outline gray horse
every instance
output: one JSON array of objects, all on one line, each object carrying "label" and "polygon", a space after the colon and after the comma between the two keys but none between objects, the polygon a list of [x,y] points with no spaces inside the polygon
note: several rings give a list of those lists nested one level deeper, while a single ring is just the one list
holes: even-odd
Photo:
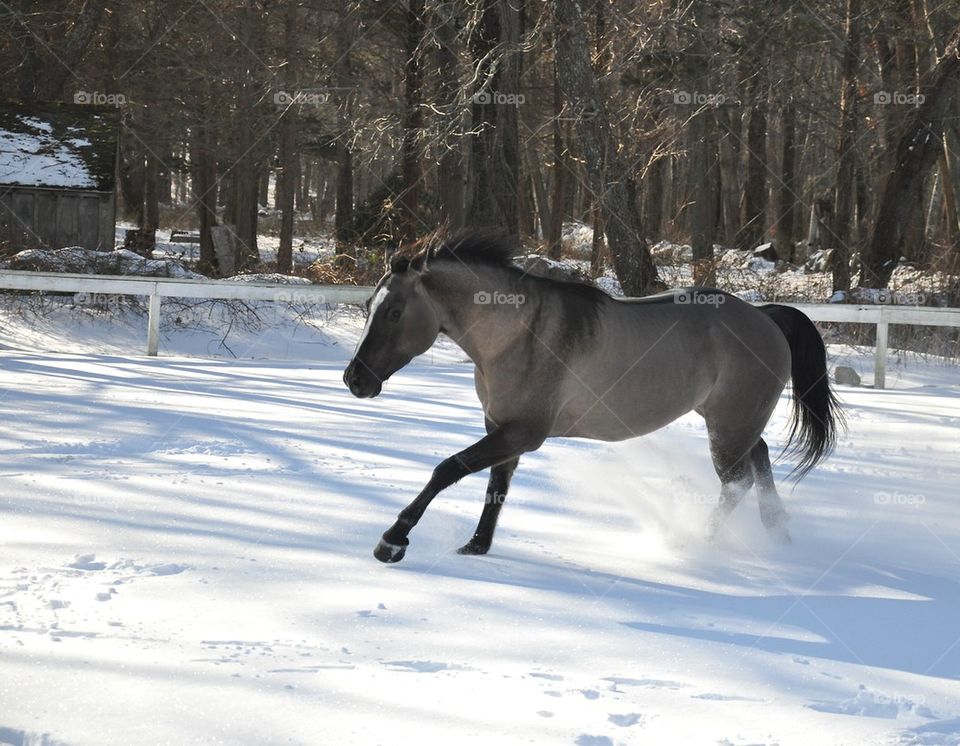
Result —
[{"label": "gray horse", "polygon": [[469,236],[421,251],[411,258],[396,256],[368,302],[367,322],[354,355],[342,378],[353,394],[361,398],[378,396],[385,380],[430,348],[441,332],[455,341],[475,363],[475,388],[483,407],[487,436],[437,465],[426,486],[382,537],[373,555],[385,563],[403,559],[411,532],[436,494],[469,474],[491,467],[485,505],[473,538],[458,550],[462,555],[487,553],[520,454],[538,449],[547,437],[580,437],[614,442],[653,432],[693,409],[705,419],[713,462],[721,483],[719,502],[710,519],[711,536],[755,483],[763,525],[781,540],[788,541],[785,512],[775,486],[767,446],[761,435],[788,380],[792,377],[794,406],[789,442],[800,460],[794,472],[801,477],[832,450],[840,417],[837,402],[829,387],[823,341],[812,322],[798,310],[773,304],[757,308],[721,291],[689,288],[640,299],[619,300],[588,284],[552,280],[526,274],[513,265],[510,247],[485,236]]}]

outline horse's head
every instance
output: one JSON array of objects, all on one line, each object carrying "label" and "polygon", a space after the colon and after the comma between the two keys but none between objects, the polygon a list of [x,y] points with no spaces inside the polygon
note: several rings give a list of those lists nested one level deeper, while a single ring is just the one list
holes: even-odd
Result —
[{"label": "horse's head", "polygon": [[394,257],[390,269],[379,282],[367,304],[367,321],[353,358],[344,372],[343,379],[353,395],[362,398],[376,397],[380,392],[383,384],[391,375],[405,366],[415,357],[427,351],[439,336],[440,322],[423,284],[427,256],[425,252],[411,260],[405,257]]}]

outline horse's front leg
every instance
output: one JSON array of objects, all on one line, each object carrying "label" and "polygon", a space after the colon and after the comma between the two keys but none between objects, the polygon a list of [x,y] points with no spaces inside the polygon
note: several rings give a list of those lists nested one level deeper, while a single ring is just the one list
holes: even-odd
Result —
[{"label": "horse's front leg", "polygon": [[473,555],[482,555],[487,553],[491,546],[499,515],[504,504],[509,487],[511,478],[519,462],[519,458],[515,458],[491,467],[491,472],[487,487],[484,507],[476,531],[469,542],[457,550],[458,554]]},{"label": "horse's front leg", "polygon": [[441,491],[469,474],[519,458],[520,454],[538,448],[546,437],[546,433],[526,425],[515,425],[507,424],[496,429],[473,445],[440,463],[435,469],[429,482],[415,499],[401,511],[396,522],[384,534],[374,551],[374,557],[383,562],[397,562],[402,559],[409,543],[408,534],[418,522],[434,497]]}]

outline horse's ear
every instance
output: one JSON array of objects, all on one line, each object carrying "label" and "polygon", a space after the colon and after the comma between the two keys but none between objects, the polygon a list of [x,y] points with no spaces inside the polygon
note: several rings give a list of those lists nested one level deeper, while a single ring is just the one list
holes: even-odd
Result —
[{"label": "horse's ear", "polygon": [[431,250],[427,249],[426,250],[419,252],[413,259],[410,264],[411,268],[418,273],[422,273],[426,271]]},{"label": "horse's ear", "polygon": [[410,259],[405,256],[394,255],[390,261],[390,271],[394,274],[400,274],[405,272],[410,266]]}]

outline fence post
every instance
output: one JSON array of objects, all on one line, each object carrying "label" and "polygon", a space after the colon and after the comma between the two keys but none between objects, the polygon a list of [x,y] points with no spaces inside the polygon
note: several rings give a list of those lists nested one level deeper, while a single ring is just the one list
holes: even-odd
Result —
[{"label": "fence post", "polygon": [[888,326],[883,309],[881,309],[881,320],[877,322],[875,357],[875,370],[874,389],[885,389],[885,378],[888,343]]},{"label": "fence post", "polygon": [[154,291],[149,298],[147,349],[147,356],[157,356],[159,343],[159,332],[161,301],[161,297],[159,294],[159,289],[155,284]]}]

